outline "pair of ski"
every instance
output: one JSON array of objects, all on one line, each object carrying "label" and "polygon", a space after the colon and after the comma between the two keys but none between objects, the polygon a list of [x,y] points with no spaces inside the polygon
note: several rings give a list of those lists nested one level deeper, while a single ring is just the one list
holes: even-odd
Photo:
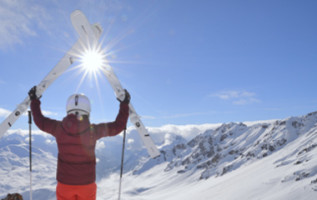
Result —
[{"label": "pair of ski", "polygon": [[[72,65],[75,60],[77,55],[86,48],[91,47],[96,47],[100,46],[99,41],[102,31],[101,25],[95,24],[90,24],[88,20],[84,14],[81,11],[77,10],[71,14],[71,20],[73,25],[80,37],[78,40],[57,64],[48,74],[37,86],[37,91],[36,89],[37,96],[41,96],[45,91],[60,75],[64,73],[67,68]],[[154,158],[160,155],[160,153],[156,147],[149,134],[132,105],[130,102],[129,107],[129,117],[132,124],[134,124],[144,144],[147,149],[150,156]],[[19,104],[15,110],[0,124],[0,139],[4,134],[22,114],[26,112],[30,104],[30,100],[29,97],[26,97],[23,102]],[[117,98],[123,100],[125,93],[123,88],[119,80],[110,65],[105,65],[107,66],[103,66],[102,72],[106,77],[113,89]]]}]

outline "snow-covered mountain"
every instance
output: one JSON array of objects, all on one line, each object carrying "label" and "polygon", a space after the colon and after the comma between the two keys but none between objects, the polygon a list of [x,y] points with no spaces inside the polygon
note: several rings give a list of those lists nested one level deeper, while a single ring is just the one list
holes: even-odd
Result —
[{"label": "snow-covered mountain", "polygon": [[[225,200],[242,199],[280,199],[303,199],[312,200],[317,198],[317,111],[300,117],[292,117],[282,120],[273,120],[258,122],[193,125],[182,126],[168,125],[157,128],[149,128],[150,133],[161,152],[161,156],[155,159],[150,159],[142,145],[137,133],[133,128],[129,129],[127,138],[124,173],[122,185],[122,199],[152,199],[186,200],[197,199],[221,199]],[[29,199],[29,170],[28,135],[20,131],[1,137],[0,144],[0,198],[8,193],[18,192],[22,193],[25,199]],[[33,199],[55,199],[56,145],[54,138],[43,133],[33,134]],[[97,144],[97,171],[98,199],[117,199],[118,194],[119,178],[118,172],[120,167],[122,136],[101,139]]]}]

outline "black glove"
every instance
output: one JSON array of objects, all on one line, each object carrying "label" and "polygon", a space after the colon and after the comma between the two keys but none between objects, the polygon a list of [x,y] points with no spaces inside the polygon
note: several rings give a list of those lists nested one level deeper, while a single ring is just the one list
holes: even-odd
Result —
[{"label": "black glove", "polygon": [[125,97],[123,101],[122,102],[119,98],[118,101],[120,101],[122,103],[124,103],[129,104],[130,102],[131,97],[129,93],[126,89],[124,89],[125,93]]},{"label": "black glove", "polygon": [[36,94],[36,86],[32,87],[28,93],[29,97],[31,101],[35,99],[39,99],[38,98]]}]

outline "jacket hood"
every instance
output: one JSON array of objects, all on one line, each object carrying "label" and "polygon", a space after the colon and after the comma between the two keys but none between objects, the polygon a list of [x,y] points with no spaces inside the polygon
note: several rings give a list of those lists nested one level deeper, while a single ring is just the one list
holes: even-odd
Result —
[{"label": "jacket hood", "polygon": [[76,115],[72,114],[68,114],[62,121],[62,125],[63,127],[68,133],[73,134],[75,135],[80,134],[85,131],[90,127],[90,123],[88,118],[87,116],[83,116],[82,119],[79,120]]}]

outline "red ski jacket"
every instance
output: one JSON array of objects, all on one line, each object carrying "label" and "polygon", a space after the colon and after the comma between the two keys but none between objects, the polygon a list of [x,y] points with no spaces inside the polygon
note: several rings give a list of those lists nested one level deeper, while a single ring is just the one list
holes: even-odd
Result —
[{"label": "red ski jacket", "polygon": [[76,116],[72,114],[68,115],[61,121],[54,120],[43,116],[40,106],[41,102],[37,99],[31,101],[31,108],[35,124],[43,131],[53,135],[56,139],[58,147],[57,180],[63,184],[74,185],[84,185],[94,183],[96,178],[96,165],[95,148],[97,140],[103,137],[118,135],[123,129],[125,129],[129,114],[129,106],[125,103],[120,103],[120,109],[115,121],[114,122],[95,124],[91,124],[87,116],[79,121]]}]

